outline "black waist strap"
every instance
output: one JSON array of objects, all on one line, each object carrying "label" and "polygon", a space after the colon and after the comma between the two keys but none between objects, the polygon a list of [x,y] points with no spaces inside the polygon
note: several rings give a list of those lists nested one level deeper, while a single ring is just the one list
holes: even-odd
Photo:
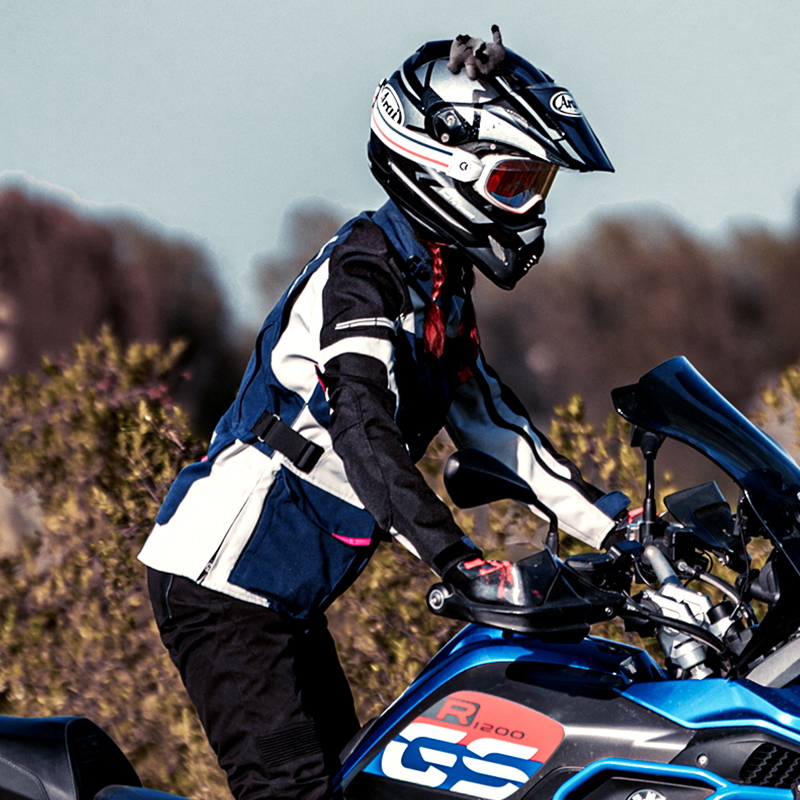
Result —
[{"label": "black waist strap", "polygon": [[272,412],[265,411],[258,420],[251,430],[259,440],[285,456],[302,472],[310,472],[323,453],[323,448],[295,431]]}]

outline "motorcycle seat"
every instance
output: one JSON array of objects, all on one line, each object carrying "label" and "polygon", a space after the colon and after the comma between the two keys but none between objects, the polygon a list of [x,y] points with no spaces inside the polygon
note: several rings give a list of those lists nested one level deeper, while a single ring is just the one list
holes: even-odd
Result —
[{"label": "motorcycle seat", "polygon": [[105,732],[90,720],[80,717],[27,718],[0,716],[0,798],[9,796],[23,800],[61,800],[65,798],[92,800],[100,789],[111,784],[141,785],[135,771],[122,752]]}]

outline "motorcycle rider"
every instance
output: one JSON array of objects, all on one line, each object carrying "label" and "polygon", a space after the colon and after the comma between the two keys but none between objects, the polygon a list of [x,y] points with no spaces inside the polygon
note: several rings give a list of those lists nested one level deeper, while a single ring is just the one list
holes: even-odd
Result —
[{"label": "motorcycle rider", "polygon": [[389,194],[389,202],[346,223],[291,284],[266,318],[234,403],[218,423],[206,458],[183,469],[170,490],[140,557],[148,567],[150,591],[159,628],[236,797],[326,798],[341,750],[358,728],[350,692],[325,624],[324,609],[354,581],[382,539],[394,538],[412,550],[438,575],[483,601],[515,603],[513,563],[485,561],[414,466],[431,440],[444,426],[457,446],[473,446],[495,455],[531,484],[541,501],[557,515],[562,529],[595,547],[604,541],[619,510],[532,426],[523,408],[483,360],[471,300],[474,268],[508,290],[537,262],[544,248],[543,202],[558,169],[614,170],[571,95],[538,69],[504,47],[496,26],[491,44],[465,36],[424,45],[378,87],[372,107],[369,159],[373,174]]}]

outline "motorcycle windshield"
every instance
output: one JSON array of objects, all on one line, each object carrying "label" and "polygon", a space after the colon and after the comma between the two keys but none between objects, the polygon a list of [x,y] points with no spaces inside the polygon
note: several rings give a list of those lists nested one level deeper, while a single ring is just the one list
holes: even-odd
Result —
[{"label": "motorcycle windshield", "polygon": [[753,424],[710,385],[685,357],[677,357],[665,362],[646,374],[635,384],[615,389],[612,396],[617,412],[627,420],[641,428],[663,434],[692,446],[717,464],[741,487],[776,546],[783,550],[800,575],[800,530],[798,526],[800,479],[800,467],[780,445]]}]

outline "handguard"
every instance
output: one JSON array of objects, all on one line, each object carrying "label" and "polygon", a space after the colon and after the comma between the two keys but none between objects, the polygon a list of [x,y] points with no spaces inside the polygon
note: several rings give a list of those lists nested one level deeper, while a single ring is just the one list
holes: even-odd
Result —
[{"label": "handguard", "polygon": [[557,559],[546,549],[514,564],[515,579],[520,583],[506,599],[479,600],[466,582],[460,586],[451,582],[434,584],[429,590],[427,597],[428,606],[434,614],[516,632],[534,635],[539,638],[563,641],[579,641],[587,635],[591,624],[612,618],[624,604],[625,598],[622,593],[599,588],[584,580],[573,570]]},{"label": "handguard", "polygon": [[463,560],[452,567],[443,575],[443,580],[460,591],[467,598],[475,602],[519,606],[525,605],[526,601],[524,582],[517,564],[506,560],[486,560],[479,556],[474,556]]}]

